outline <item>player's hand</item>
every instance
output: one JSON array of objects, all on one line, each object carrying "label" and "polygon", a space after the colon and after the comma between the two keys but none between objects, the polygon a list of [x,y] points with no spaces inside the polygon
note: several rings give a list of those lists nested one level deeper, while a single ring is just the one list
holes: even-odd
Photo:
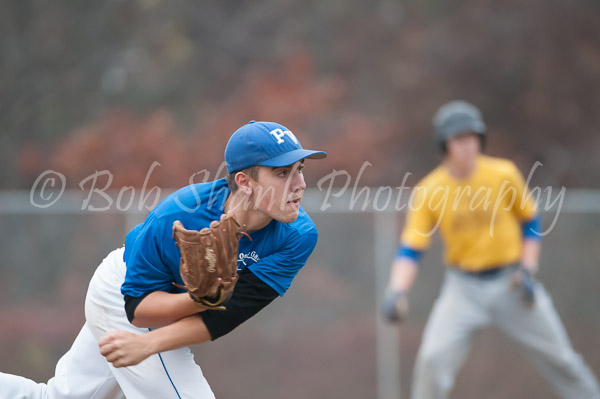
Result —
[{"label": "player's hand", "polygon": [[239,276],[240,275],[236,275],[231,277],[230,279],[226,281],[219,277],[215,281],[210,290],[209,297],[213,298],[218,297],[221,290],[228,291],[233,290],[234,287],[238,280]]},{"label": "player's hand", "polygon": [[125,331],[119,330],[114,330],[106,333],[99,341],[100,352],[105,357],[108,362],[112,363],[115,368],[124,367],[136,365],[152,354],[144,341],[144,334],[140,335]]},{"label": "player's hand", "polygon": [[386,293],[382,306],[382,314],[385,320],[389,322],[401,322],[405,319],[408,314],[409,307],[406,293],[404,291],[388,290]]},{"label": "player's hand", "polygon": [[[209,295],[205,297],[208,301],[213,302],[217,301],[222,291],[226,292],[232,290],[239,278],[239,275],[235,275],[230,279],[227,282],[220,278],[217,278],[211,288]],[[201,312],[207,310],[224,310],[227,308],[224,306],[207,306],[200,302],[195,301],[191,295],[189,295],[190,301],[194,303],[197,309]]]},{"label": "player's hand", "polygon": [[528,308],[533,308],[535,301],[535,281],[530,270],[524,266],[520,266],[518,270],[514,274],[512,280],[512,288],[520,290],[520,295],[522,303]]}]

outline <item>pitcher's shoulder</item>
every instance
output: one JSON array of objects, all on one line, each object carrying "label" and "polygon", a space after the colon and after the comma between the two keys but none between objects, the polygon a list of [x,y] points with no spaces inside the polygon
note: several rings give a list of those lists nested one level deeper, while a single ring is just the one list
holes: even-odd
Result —
[{"label": "pitcher's shoulder", "polygon": [[157,218],[181,214],[193,214],[206,211],[208,213],[217,215],[222,213],[229,190],[224,178],[211,182],[194,184],[183,187],[172,193],[157,205],[153,212]]},{"label": "pitcher's shoulder", "polygon": [[300,207],[298,218],[294,222],[287,224],[288,228],[295,231],[301,235],[312,232],[316,233],[317,229],[315,223],[309,215],[304,209],[303,207]]}]

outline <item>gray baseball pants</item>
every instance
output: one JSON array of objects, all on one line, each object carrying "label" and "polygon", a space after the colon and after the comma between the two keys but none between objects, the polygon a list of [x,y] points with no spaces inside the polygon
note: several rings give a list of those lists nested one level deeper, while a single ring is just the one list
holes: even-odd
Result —
[{"label": "gray baseball pants", "polygon": [[563,399],[600,399],[600,389],[594,376],[579,354],[575,352],[549,295],[541,283],[536,282],[534,308],[528,309],[521,303],[518,291],[512,291],[510,286],[514,268],[508,268],[491,277],[479,277],[454,269],[447,269],[440,294],[429,317],[417,357],[413,378],[412,399],[446,399],[453,386],[455,376],[468,354],[471,336],[475,331],[487,326],[495,326],[524,348],[527,355],[541,375],[549,382],[556,393]]}]

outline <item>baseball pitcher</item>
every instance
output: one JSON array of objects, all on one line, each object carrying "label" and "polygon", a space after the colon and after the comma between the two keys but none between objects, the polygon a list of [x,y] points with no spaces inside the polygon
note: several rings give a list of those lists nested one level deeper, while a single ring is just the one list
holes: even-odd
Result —
[{"label": "baseball pitcher", "polygon": [[114,250],[100,264],[90,282],[85,303],[86,322],[69,351],[59,360],[54,377],[45,384],[38,384],[26,378],[0,373],[0,398],[21,399],[159,399],[164,398],[207,399],[215,398],[188,346],[216,339],[228,333],[287,291],[296,275],[305,264],[317,243],[317,231],[313,222],[300,205],[306,184],[302,173],[305,158],[324,158],[327,153],[303,149],[294,134],[283,126],[275,123],[253,121],[239,128],[231,137],[225,151],[228,178],[184,187],[172,194],[151,211],[144,222],[137,226],[126,236],[124,247]]}]

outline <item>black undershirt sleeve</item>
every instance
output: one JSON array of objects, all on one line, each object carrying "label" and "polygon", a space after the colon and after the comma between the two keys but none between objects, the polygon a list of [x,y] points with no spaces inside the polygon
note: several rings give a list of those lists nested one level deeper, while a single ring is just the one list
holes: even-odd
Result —
[{"label": "black undershirt sleeve", "polygon": [[[231,298],[225,303],[226,309],[222,311],[216,310],[208,310],[200,313],[207,328],[211,336],[212,341],[228,333],[253,316],[279,296],[279,295],[274,289],[254,275],[250,270],[244,269],[239,272],[239,278]],[[126,314],[130,324],[134,317],[135,310],[145,297],[151,293],[147,293],[139,297],[124,296]]]},{"label": "black undershirt sleeve", "polygon": [[148,292],[139,297],[132,297],[128,295],[124,296],[125,303],[124,307],[125,307],[126,314],[129,321],[131,323],[133,319],[135,310],[137,307],[146,296],[150,294],[150,292]]},{"label": "black undershirt sleeve", "polygon": [[215,340],[220,337],[228,333],[253,316],[279,296],[279,295],[274,289],[254,275],[250,270],[244,269],[239,272],[239,278],[231,297],[225,304],[226,310],[222,311],[214,310],[208,310],[200,313],[207,328],[211,336],[211,340]]}]

